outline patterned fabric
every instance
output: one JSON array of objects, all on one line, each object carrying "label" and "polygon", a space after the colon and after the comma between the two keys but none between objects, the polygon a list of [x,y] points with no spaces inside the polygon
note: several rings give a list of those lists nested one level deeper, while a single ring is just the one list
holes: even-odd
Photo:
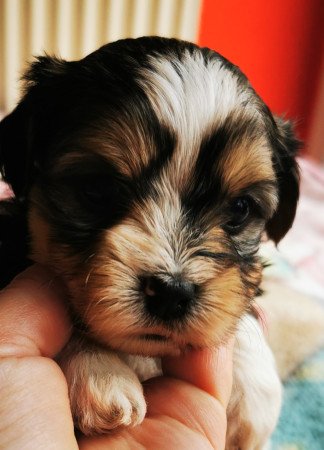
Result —
[{"label": "patterned fabric", "polygon": [[[299,163],[301,170],[301,196],[294,226],[277,248],[270,243],[266,243],[262,249],[265,259],[274,263],[266,271],[266,276],[276,280],[280,283],[298,290],[311,297],[320,304],[324,306],[324,181],[324,168],[306,160],[300,159]],[[277,429],[272,438],[272,445],[271,450],[324,450],[324,348],[304,362],[286,382],[284,388],[284,399],[282,411]]]},{"label": "patterned fabric", "polygon": [[267,271],[267,275],[278,280],[278,282],[291,287],[317,299],[324,305],[324,190],[324,167],[315,164],[305,159],[298,160],[301,171],[301,193],[295,221],[292,228],[283,240],[279,244],[277,249],[271,241],[263,244],[262,253],[266,260],[271,262],[272,266]]},{"label": "patterned fabric", "polygon": [[278,426],[272,438],[272,445],[271,450],[324,450],[324,349],[316,354],[302,365],[286,383],[285,386],[283,406]]}]

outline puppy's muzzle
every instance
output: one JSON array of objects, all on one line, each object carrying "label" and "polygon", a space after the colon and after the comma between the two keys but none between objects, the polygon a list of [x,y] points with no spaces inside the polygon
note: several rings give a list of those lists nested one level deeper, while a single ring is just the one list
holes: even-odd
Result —
[{"label": "puppy's muzzle", "polygon": [[172,278],[164,281],[156,276],[142,278],[142,288],[145,298],[145,308],[152,318],[164,321],[171,321],[177,319],[183,319],[189,312],[191,310],[196,298],[197,292],[197,286],[194,284],[187,281]]}]

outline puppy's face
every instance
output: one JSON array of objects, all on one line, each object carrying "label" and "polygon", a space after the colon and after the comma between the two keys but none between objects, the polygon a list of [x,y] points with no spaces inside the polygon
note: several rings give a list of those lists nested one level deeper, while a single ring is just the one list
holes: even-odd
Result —
[{"label": "puppy's face", "polygon": [[189,346],[199,347],[219,344],[233,331],[243,312],[249,309],[261,280],[261,265],[256,255],[264,229],[277,242],[291,226],[298,196],[296,168],[292,155],[296,145],[287,124],[274,119],[241,72],[218,54],[183,42],[153,38],[142,38],[108,45],[79,62],[67,62],[44,58],[35,63],[27,75],[29,82],[27,94],[15,112],[4,121],[4,140],[9,143],[13,119],[23,127],[25,136],[19,146],[25,148],[25,165],[15,172],[7,155],[3,164],[6,177],[18,194],[27,196],[32,258],[50,265],[67,282],[74,311],[86,326],[89,335],[110,347],[129,352],[151,355],[175,354]]}]

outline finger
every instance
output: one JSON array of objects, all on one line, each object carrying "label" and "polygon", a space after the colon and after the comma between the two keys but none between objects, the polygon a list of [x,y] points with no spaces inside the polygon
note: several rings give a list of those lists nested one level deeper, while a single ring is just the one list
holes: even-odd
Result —
[{"label": "finger", "polygon": [[15,278],[0,294],[0,356],[20,356],[41,355],[51,357],[58,353],[68,340],[71,332],[71,327],[66,307],[64,303],[64,289],[58,280],[45,268],[35,264]]},{"label": "finger", "polygon": [[186,381],[203,390],[219,400],[225,408],[227,407],[232,389],[232,362],[234,341],[230,340],[226,346],[221,346],[216,349],[211,349],[193,350],[179,357],[169,357],[163,358],[162,363],[163,371],[164,375]]},{"label": "finger", "polygon": [[73,423],[70,410],[66,382],[62,372],[53,360],[42,357],[25,357],[17,358],[11,357],[9,358],[0,358],[0,448],[9,450],[32,449],[42,449],[73,450],[78,448],[74,434]]}]

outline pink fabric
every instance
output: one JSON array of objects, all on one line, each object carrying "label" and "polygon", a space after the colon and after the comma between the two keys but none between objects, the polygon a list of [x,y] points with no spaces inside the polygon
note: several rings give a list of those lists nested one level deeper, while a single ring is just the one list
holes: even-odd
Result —
[{"label": "pink fabric", "polygon": [[300,158],[299,163],[301,170],[301,195],[298,207],[294,226],[282,242],[279,247],[289,262],[322,286],[324,296],[324,168],[310,161]]},{"label": "pink fabric", "polygon": [[11,190],[8,186],[7,184],[0,180],[0,199],[5,199],[13,197],[13,194]]}]

